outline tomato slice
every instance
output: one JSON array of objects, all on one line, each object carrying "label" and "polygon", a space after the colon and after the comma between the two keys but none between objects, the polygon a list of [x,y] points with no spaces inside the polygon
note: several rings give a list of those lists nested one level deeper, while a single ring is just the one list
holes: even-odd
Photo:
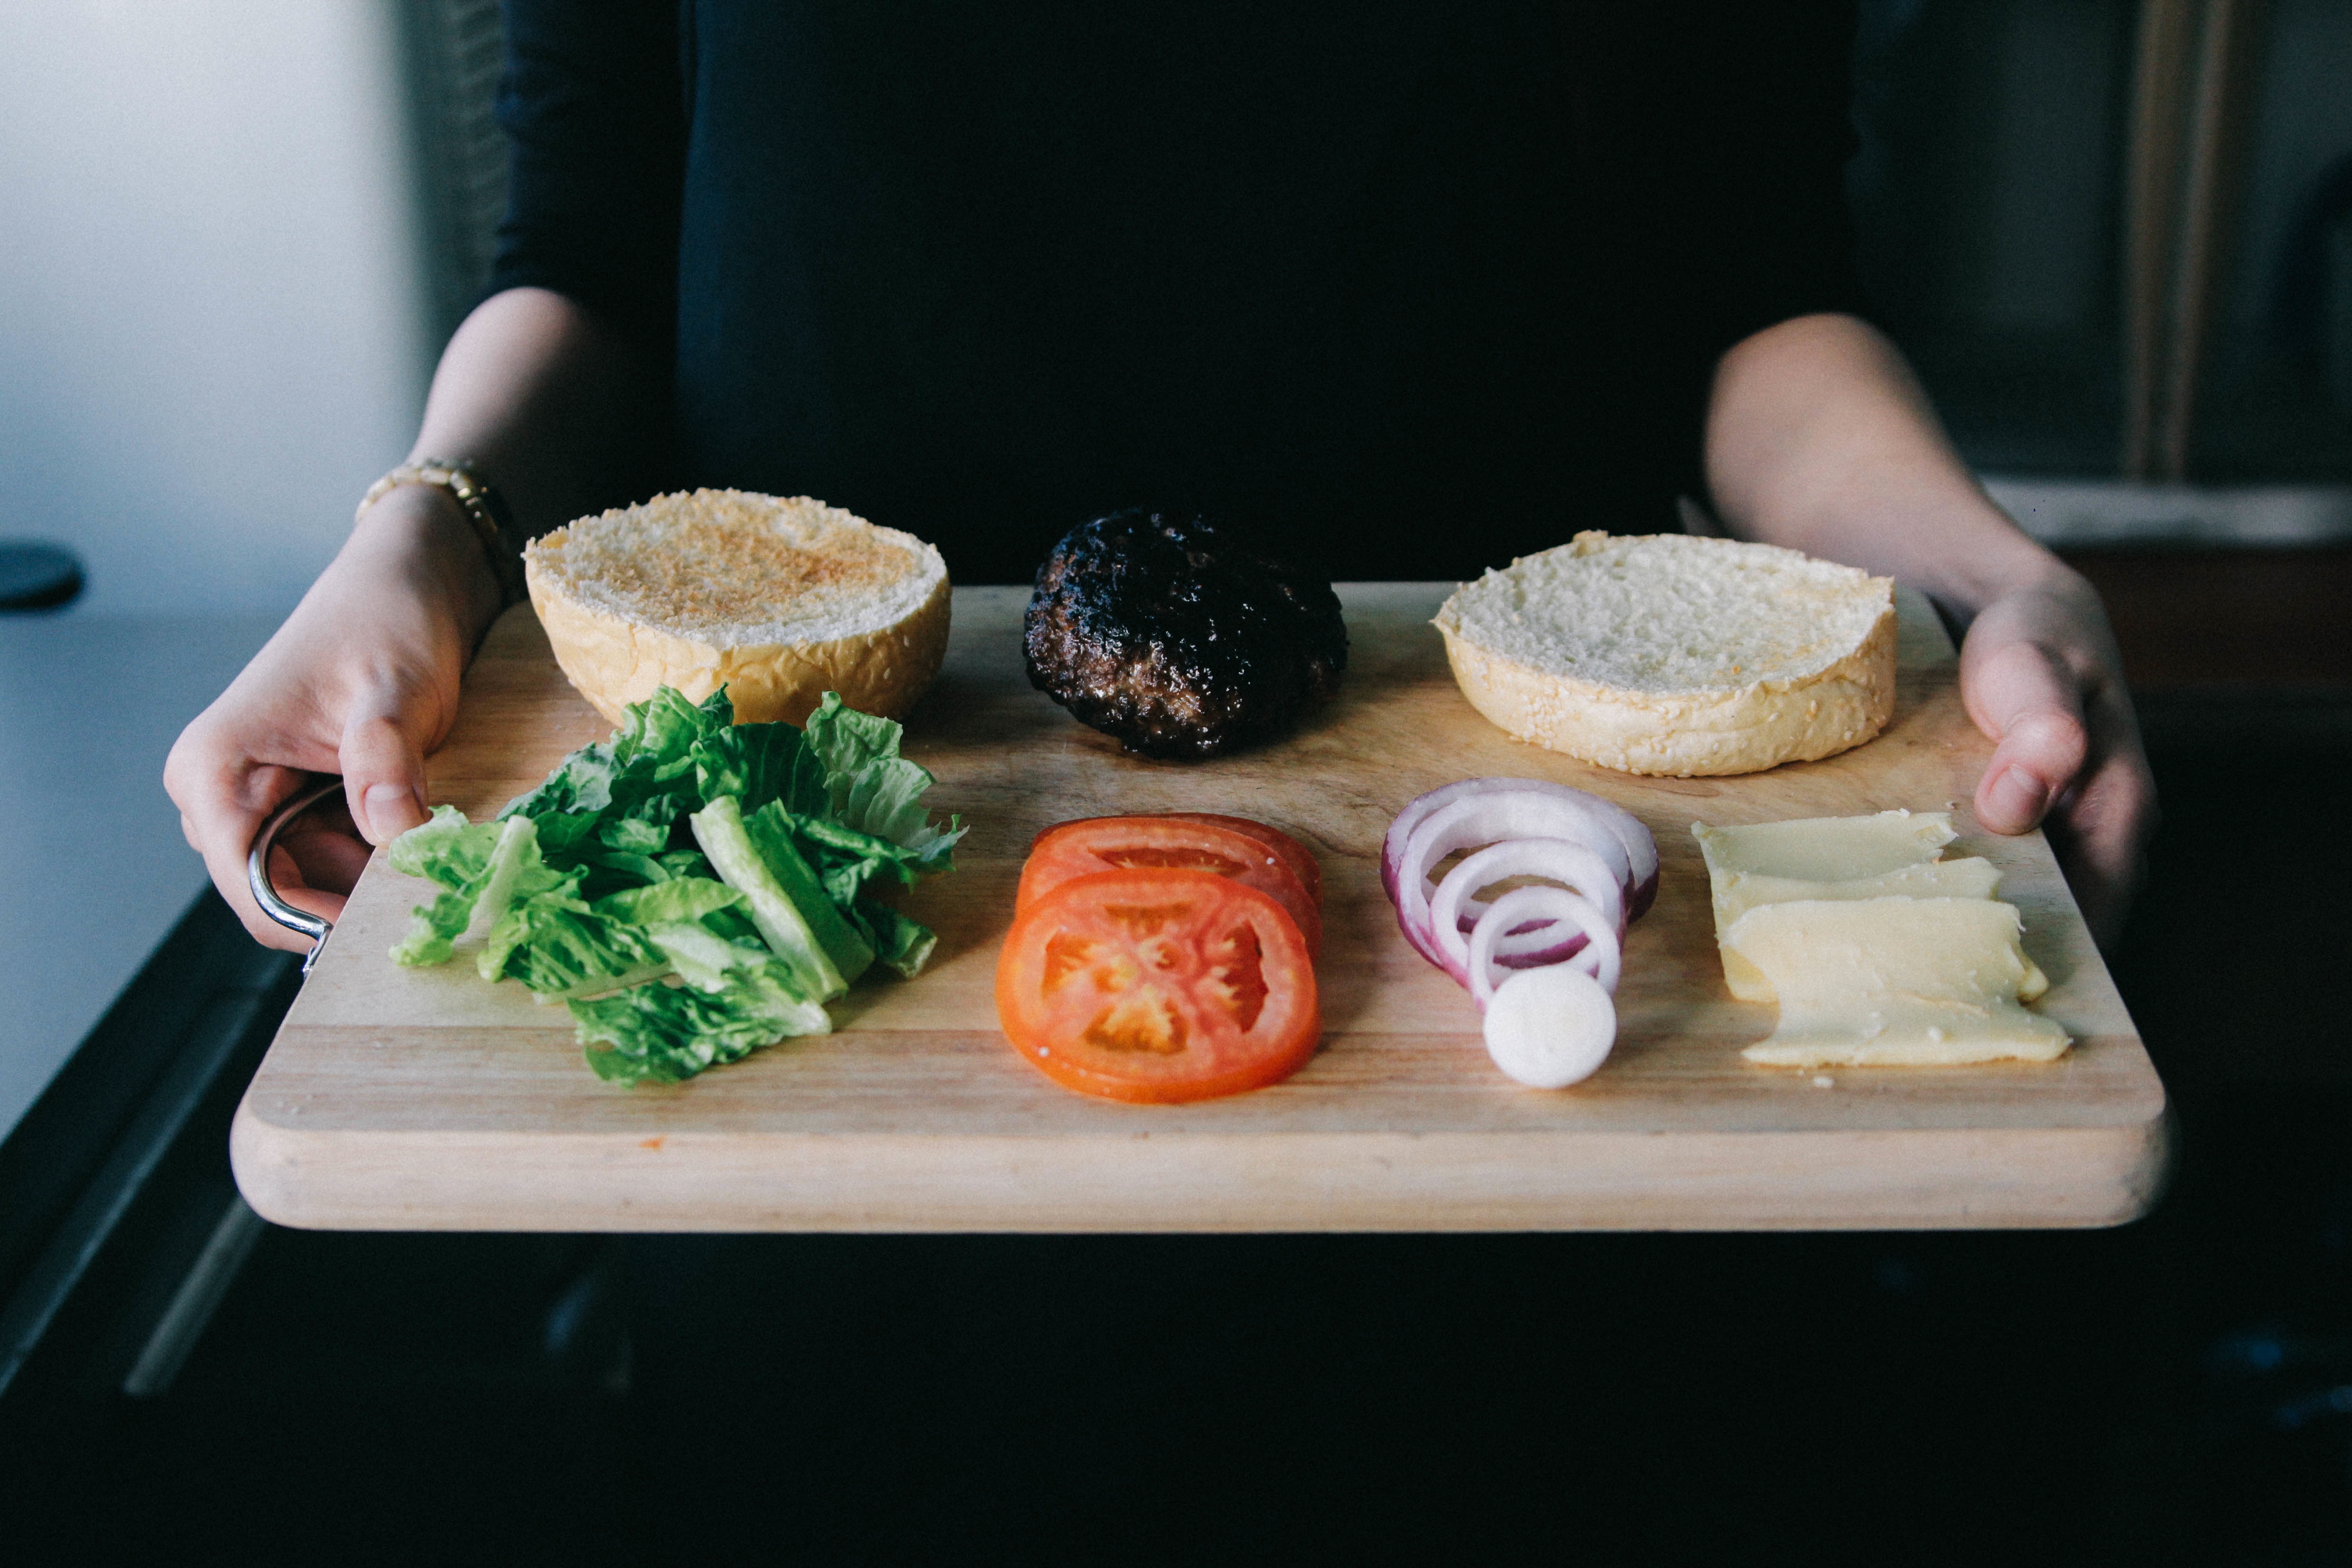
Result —
[{"label": "tomato slice", "polygon": [[1003,1030],[1023,1059],[1066,1089],[1122,1101],[1168,1103],[1210,1098],[1263,1086],[1290,1075],[1313,1054],[1321,1031],[1312,965],[1294,919],[1269,895],[1235,879],[1199,870],[1148,868],[1095,873],[1063,881],[1017,915],[997,966],[997,1004]]},{"label": "tomato slice", "polygon": [[1319,911],[1321,904],[1321,882],[1318,863],[1311,852],[1297,840],[1276,828],[1250,819],[1215,813],[1186,812],[1166,812],[1154,815],[1225,828],[1252,838],[1272,849],[1292,871]]},{"label": "tomato slice", "polygon": [[1226,877],[1266,894],[1295,921],[1312,957],[1319,952],[1322,933],[1319,909],[1283,859],[1264,842],[1229,828],[1171,817],[1135,816],[1087,819],[1060,824],[1037,836],[1024,866],[1016,895],[1016,910],[1024,909],[1059,884],[1075,877],[1118,869],[1177,869],[1204,872]]}]

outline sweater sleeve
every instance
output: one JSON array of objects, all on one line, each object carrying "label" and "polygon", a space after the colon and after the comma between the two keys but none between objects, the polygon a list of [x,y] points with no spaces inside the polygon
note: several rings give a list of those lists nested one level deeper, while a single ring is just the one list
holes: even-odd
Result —
[{"label": "sweater sleeve", "polygon": [[1622,324],[1613,352],[1662,380],[1658,410],[1685,494],[1704,495],[1701,459],[1704,418],[1715,364],[1734,343],[1780,321],[1815,312],[1866,313],[1844,188],[1844,169],[1857,144],[1848,105],[1855,8],[1842,0],[1792,0],[1767,5],[1721,5],[1688,0],[1657,0],[1642,5],[1564,6],[1571,71],[1568,96],[1580,165],[1571,175],[1600,276],[1612,285],[1607,305]]},{"label": "sweater sleeve", "polygon": [[511,143],[509,204],[487,294],[526,285],[549,288],[652,340],[667,340],[674,330],[686,137],[678,0],[505,0],[506,58],[495,111]]},{"label": "sweater sleeve", "polygon": [[1658,298],[1640,301],[1645,319],[1675,319],[1717,351],[1772,323],[1811,311],[1863,309],[1843,171],[1857,144],[1848,109],[1854,7],[1837,2],[1725,6],[1659,1],[1655,5],[1570,7],[1571,56],[1607,64],[1572,78],[1571,108],[1585,156],[1580,192],[1617,255],[1616,277],[1654,279]]}]

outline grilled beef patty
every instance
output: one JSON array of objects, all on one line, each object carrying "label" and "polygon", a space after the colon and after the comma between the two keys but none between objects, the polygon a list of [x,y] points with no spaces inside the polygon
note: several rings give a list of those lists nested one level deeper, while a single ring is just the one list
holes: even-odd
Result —
[{"label": "grilled beef patty", "polygon": [[1204,758],[1280,730],[1334,693],[1346,663],[1347,638],[1339,604],[1328,580],[1299,570],[1205,521],[1129,509],[1081,525],[1060,540],[1040,569],[1024,625],[1029,679],[1079,719],[1145,756],[1178,759]]}]

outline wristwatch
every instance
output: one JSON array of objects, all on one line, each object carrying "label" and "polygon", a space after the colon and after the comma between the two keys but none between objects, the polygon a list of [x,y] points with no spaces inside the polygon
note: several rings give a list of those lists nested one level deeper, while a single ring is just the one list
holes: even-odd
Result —
[{"label": "wristwatch", "polygon": [[369,487],[354,514],[354,526],[374,502],[404,485],[423,485],[442,488],[451,496],[473,528],[488,556],[500,591],[502,607],[513,605],[529,596],[520,558],[521,543],[510,512],[499,493],[464,463],[428,459],[394,467]]}]

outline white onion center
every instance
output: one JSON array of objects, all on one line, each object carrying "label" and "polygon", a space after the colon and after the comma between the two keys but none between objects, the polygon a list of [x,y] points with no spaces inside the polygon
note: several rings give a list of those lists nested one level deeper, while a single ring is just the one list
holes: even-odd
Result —
[{"label": "white onion center", "polygon": [[1484,1037],[1493,1061],[1508,1077],[1531,1088],[1561,1089],[1587,1078],[1604,1062],[1615,1040],[1616,1019],[1612,999],[1591,976],[1569,965],[1515,972],[1496,990],[1484,1019]]}]

